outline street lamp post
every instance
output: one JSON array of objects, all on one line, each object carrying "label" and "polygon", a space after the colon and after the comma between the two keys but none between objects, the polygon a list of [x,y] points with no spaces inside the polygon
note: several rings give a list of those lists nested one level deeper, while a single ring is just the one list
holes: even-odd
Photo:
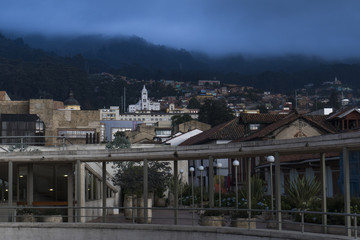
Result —
[{"label": "street lamp post", "polygon": [[236,190],[235,188],[236,196],[236,210],[238,207],[238,173],[237,175],[238,170],[239,162],[238,160],[234,160],[233,163],[234,168],[235,166],[235,178]]},{"label": "street lamp post", "polygon": [[200,180],[201,194],[201,198],[200,196],[201,200],[201,208],[203,208],[203,181],[202,176],[204,168],[203,166],[199,166],[198,168],[200,172]]},{"label": "street lamp post", "polygon": [[[270,184],[271,200],[271,209],[273,212],[273,184],[272,163],[274,163],[275,159],[274,156],[268,156],[267,158],[267,162],[269,162],[270,166]],[[273,214],[272,212],[271,214]]]},{"label": "street lamp post", "polygon": [[217,165],[218,170],[219,184],[219,207],[221,207],[221,179],[220,170],[222,166],[222,163],[218,162]]},{"label": "street lamp post", "polygon": [[180,199],[180,207],[182,207],[182,183],[184,170],[182,169],[180,169],[180,196],[181,194]]},{"label": "street lamp post", "polygon": [[194,199],[194,184],[193,179],[194,169],[195,171],[194,167],[190,167],[191,178],[192,192],[192,206],[193,210],[192,213],[192,225],[194,225],[194,206],[195,208]]}]

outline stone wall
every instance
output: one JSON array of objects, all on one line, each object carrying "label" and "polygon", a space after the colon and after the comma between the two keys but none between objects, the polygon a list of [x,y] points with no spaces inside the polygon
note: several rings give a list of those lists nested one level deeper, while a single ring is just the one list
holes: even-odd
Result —
[{"label": "stone wall", "polygon": [[29,101],[0,101],[0,113],[3,114],[29,114]]},{"label": "stone wall", "polygon": [[189,131],[189,129],[191,130],[198,129],[204,131],[209,130],[211,127],[211,125],[197,121],[198,120],[193,120],[186,122],[178,125],[178,126],[175,127],[175,132],[179,132],[179,131],[184,133]]},{"label": "stone wall", "polygon": [[[30,99],[29,104],[30,105],[29,109],[29,113],[32,114],[37,114],[44,123],[45,127],[45,134],[48,136],[56,136],[53,122],[54,102],[52,99]],[[51,138],[47,139],[46,140],[47,143],[52,143],[56,142],[56,139],[49,139]]]},{"label": "stone wall", "polygon": [[319,136],[323,134],[318,129],[313,127],[309,124],[307,122],[303,121],[296,120],[296,121],[292,123],[288,126],[280,129],[274,133],[275,135],[275,139],[288,139],[300,137],[308,137]]},{"label": "stone wall", "polygon": [[[58,129],[94,129],[98,134],[100,131],[100,117],[99,110],[88,111],[76,110],[55,110],[53,114],[54,132],[56,137],[58,133]],[[74,144],[84,144],[86,141],[86,139],[69,139]]]}]

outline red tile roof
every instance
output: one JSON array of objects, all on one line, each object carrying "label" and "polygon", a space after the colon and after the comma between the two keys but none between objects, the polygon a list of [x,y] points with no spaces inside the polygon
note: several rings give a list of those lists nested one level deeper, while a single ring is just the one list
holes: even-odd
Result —
[{"label": "red tile roof", "polygon": [[[321,130],[325,133],[336,133],[337,131],[335,127],[326,121],[326,116],[314,115],[304,115],[294,112],[287,115],[269,114],[241,114],[239,117],[210,129],[187,140],[180,145],[189,145],[202,144],[216,140],[232,140],[233,142],[237,142],[253,140],[261,140],[276,130],[293,122],[298,119],[301,119],[311,125]],[[251,123],[262,124],[264,127],[257,131],[249,131],[247,124],[253,124]]]},{"label": "red tile roof", "polygon": [[244,137],[246,133],[245,129],[247,124],[252,123],[256,123],[269,124],[274,122],[285,117],[287,115],[269,114],[257,114],[241,113],[239,117],[210,129],[187,140],[180,145],[186,145],[203,144],[215,140],[233,140],[240,139]]},{"label": "red tile roof", "polygon": [[179,145],[188,145],[201,144],[214,140],[234,140],[239,138],[243,136],[244,132],[244,126],[239,124],[238,125],[239,118],[234,118],[234,119],[227,122],[214,127],[195,136],[188,139],[181,144]]},{"label": "red tile roof", "polygon": [[354,111],[358,112],[359,114],[359,110],[356,108],[350,107],[346,107],[348,108],[342,108],[335,112],[331,114],[327,117],[327,120],[331,120],[335,119],[342,118],[347,115]]},{"label": "red tile roof", "polygon": [[264,138],[265,137],[276,130],[298,119],[302,119],[312,125],[323,130],[324,132],[329,133],[335,133],[337,132],[336,128],[326,121],[326,116],[304,115],[299,114],[295,112],[294,112],[279,120],[250,135],[240,139],[235,140],[234,142],[246,141]]},{"label": "red tile roof", "polygon": [[255,114],[251,114],[241,113],[239,118],[239,122],[248,123],[272,123],[277,121],[283,118],[288,115],[282,114],[269,114],[265,113]]}]

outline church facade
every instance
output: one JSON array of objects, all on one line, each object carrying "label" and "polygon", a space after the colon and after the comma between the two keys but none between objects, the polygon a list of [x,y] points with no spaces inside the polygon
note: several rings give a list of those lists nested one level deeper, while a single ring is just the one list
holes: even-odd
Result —
[{"label": "church facade", "polygon": [[160,111],[160,103],[150,101],[148,97],[148,92],[144,85],[142,90],[141,93],[141,97],[137,104],[129,105],[128,110],[128,112],[132,113],[139,112],[145,112],[156,111]]}]

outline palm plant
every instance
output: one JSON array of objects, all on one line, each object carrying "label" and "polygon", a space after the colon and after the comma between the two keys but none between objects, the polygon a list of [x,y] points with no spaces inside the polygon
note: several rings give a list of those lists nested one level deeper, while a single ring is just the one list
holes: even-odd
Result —
[{"label": "palm plant", "polygon": [[320,191],[321,186],[319,181],[317,179],[313,178],[301,177],[297,177],[297,178],[287,184],[285,188],[286,188],[286,192],[288,193],[288,198],[291,205],[299,209],[306,210],[304,209],[309,209],[309,208],[316,198]]},{"label": "palm plant", "polygon": [[[257,203],[260,201],[262,201],[264,197],[265,188],[264,187],[264,180],[257,176],[253,176],[255,177],[251,177],[251,194],[252,202]],[[240,189],[240,197],[247,199],[247,191],[248,193],[247,184]]]}]

